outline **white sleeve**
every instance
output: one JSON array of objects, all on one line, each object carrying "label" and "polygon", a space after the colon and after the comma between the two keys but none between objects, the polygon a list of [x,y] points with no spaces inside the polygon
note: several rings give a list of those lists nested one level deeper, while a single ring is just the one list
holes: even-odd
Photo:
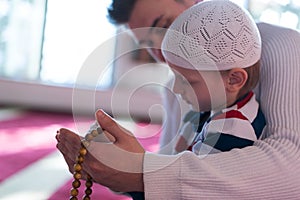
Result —
[{"label": "white sleeve", "polygon": [[258,94],[262,108],[267,121],[267,125],[263,132],[264,137],[252,146],[241,149],[237,149],[200,158],[191,152],[184,152],[175,156],[165,156],[156,154],[146,153],[144,159],[144,182],[146,199],[252,199],[296,199],[300,197],[300,97],[300,36],[298,32],[266,24],[259,24],[259,28],[262,35],[263,48],[262,55],[261,80]]},{"label": "white sleeve", "polygon": [[[165,158],[161,155],[147,153],[145,156],[144,169],[145,199],[211,199],[252,199],[294,199],[300,196],[300,169],[299,146],[300,142],[298,139],[298,145],[292,142],[288,138],[277,140],[270,138],[263,141],[260,141],[253,146],[242,149],[235,149],[229,152],[224,152],[216,154],[211,154],[204,158],[198,157],[191,152],[185,152],[176,156]],[[288,132],[281,130],[287,135],[294,137],[292,132]]]}]

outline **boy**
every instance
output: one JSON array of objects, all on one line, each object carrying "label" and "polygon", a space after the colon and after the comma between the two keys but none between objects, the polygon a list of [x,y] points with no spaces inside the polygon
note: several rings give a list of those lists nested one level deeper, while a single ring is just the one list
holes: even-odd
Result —
[{"label": "boy", "polygon": [[162,50],[165,58],[175,75],[174,92],[180,94],[185,101],[192,106],[193,110],[201,112],[200,120],[200,124],[194,132],[184,132],[179,138],[175,148],[175,152],[180,152],[189,148],[198,154],[205,154],[213,152],[228,151],[234,148],[241,148],[252,145],[254,141],[260,137],[265,124],[265,120],[253,93],[252,90],[257,84],[259,76],[259,63],[261,52],[261,42],[260,35],[255,23],[247,11],[230,1],[218,0],[201,2],[190,8],[181,14],[173,23],[167,32],[162,44]]}]

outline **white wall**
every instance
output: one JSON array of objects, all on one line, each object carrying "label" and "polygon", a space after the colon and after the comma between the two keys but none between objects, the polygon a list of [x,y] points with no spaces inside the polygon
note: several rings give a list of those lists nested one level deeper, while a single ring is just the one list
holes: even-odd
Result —
[{"label": "white wall", "polygon": [[162,117],[162,113],[160,109],[150,109],[154,105],[162,104],[160,95],[153,95],[153,92],[145,90],[140,92],[140,98],[133,97],[129,103],[128,98],[129,94],[127,89],[118,88],[117,90],[109,90],[95,91],[87,89],[76,89],[75,92],[73,88],[56,86],[52,85],[39,84],[28,82],[21,82],[4,79],[0,79],[0,105],[19,106],[52,111],[73,112],[74,115],[79,114],[94,116],[94,111],[99,108],[101,108],[111,113],[115,116],[124,117],[128,117],[129,111],[132,117],[143,118],[148,116],[150,110],[152,120],[159,122]]},{"label": "white wall", "polygon": [[[0,105],[15,105],[38,109],[56,111],[71,112],[78,114],[93,115],[96,109],[101,108],[111,113],[115,116],[129,116],[141,118],[146,118],[151,117],[153,121],[161,121],[163,114],[161,99],[161,94],[169,77],[169,69],[163,64],[146,63],[133,60],[131,54],[132,50],[136,49],[134,42],[128,33],[118,35],[117,40],[111,39],[101,45],[90,54],[82,66],[78,75],[75,85],[76,89],[67,86],[55,85],[43,82],[15,81],[17,80],[0,78]],[[114,67],[114,83],[110,88],[103,90],[97,89],[98,82],[102,78],[109,67]],[[116,47],[115,59],[111,57],[112,47]]]}]

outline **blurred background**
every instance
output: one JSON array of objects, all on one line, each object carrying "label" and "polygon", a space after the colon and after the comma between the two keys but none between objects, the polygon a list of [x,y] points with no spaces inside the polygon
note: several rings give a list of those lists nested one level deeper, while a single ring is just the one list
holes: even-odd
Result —
[{"label": "blurred background", "polygon": [[[44,0],[0,0],[0,105],[18,105],[35,108],[66,111],[70,112],[72,108],[72,92],[74,87],[85,93],[91,90],[101,96],[103,100],[95,99],[95,107],[101,107],[111,112],[112,106],[108,103],[111,98],[113,88],[118,84],[119,90],[131,88],[137,89],[144,80],[159,82],[163,84],[168,70],[157,70],[157,67],[164,68],[155,64],[142,64],[144,60],[148,63],[150,59],[144,49],[134,51],[116,59],[117,52],[122,46],[135,45],[131,38],[115,37],[123,29],[108,23],[106,9],[111,0],[90,0],[86,2],[82,0],[54,0],[50,1]],[[300,0],[234,0],[239,4],[246,7],[257,21],[263,21],[279,25],[300,29]],[[144,95],[136,95],[132,101],[137,102],[131,109],[131,114],[143,117],[143,113],[148,113],[149,107],[160,103],[159,86],[153,87],[143,86],[139,92]],[[85,66],[85,62],[98,47],[101,52],[97,69],[101,70],[97,80],[91,80],[90,76],[79,77],[80,72]],[[90,114],[94,112],[94,107],[87,106],[84,100],[78,99],[83,103],[75,107],[79,113]],[[114,111],[115,115],[128,112],[118,103],[114,104],[119,108]],[[162,114],[160,109],[154,109],[152,118],[160,120]],[[124,98],[115,98],[115,102],[124,102]],[[105,58],[108,62],[100,62]]]},{"label": "blurred background", "polygon": [[[144,49],[138,49],[130,34],[124,33],[124,27],[111,25],[107,19],[107,8],[112,0],[0,0],[0,160],[0,200],[17,199],[65,199],[68,195],[71,177],[62,158],[55,149],[55,131],[61,127],[66,127],[83,134],[93,120],[94,113],[97,108],[102,108],[115,117],[129,129],[140,136],[139,138],[149,151],[156,151],[158,139],[164,113],[161,103],[161,91],[171,75],[167,67],[162,64],[155,63]],[[270,23],[300,30],[300,0],[236,0],[234,1],[248,9],[256,21]],[[119,196],[104,188],[98,187],[96,195],[106,195],[106,199],[128,199]],[[121,49],[132,47],[132,52],[123,53]],[[87,73],[93,70],[93,74]]]}]

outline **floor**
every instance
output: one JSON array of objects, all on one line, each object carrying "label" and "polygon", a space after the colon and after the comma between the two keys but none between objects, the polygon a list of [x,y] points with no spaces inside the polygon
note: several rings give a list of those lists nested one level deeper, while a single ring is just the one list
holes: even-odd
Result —
[{"label": "floor", "polygon": [[[86,117],[77,118],[75,122],[73,116],[69,114],[44,112],[38,111],[31,111],[15,108],[0,108],[0,160],[0,200],[14,200],[18,199],[27,200],[53,200],[68,199],[71,186],[72,177],[62,156],[55,148],[56,142],[54,138],[57,130],[61,127],[65,127],[75,131],[82,129],[87,129],[94,119]],[[138,136],[140,141],[148,151],[156,151],[160,129],[160,125],[154,124],[149,125],[140,123],[139,124],[125,120],[119,120],[125,127],[135,133],[139,133]],[[106,188],[99,185],[94,185],[93,190],[93,199],[118,200],[128,200],[128,197],[115,194]]]}]

